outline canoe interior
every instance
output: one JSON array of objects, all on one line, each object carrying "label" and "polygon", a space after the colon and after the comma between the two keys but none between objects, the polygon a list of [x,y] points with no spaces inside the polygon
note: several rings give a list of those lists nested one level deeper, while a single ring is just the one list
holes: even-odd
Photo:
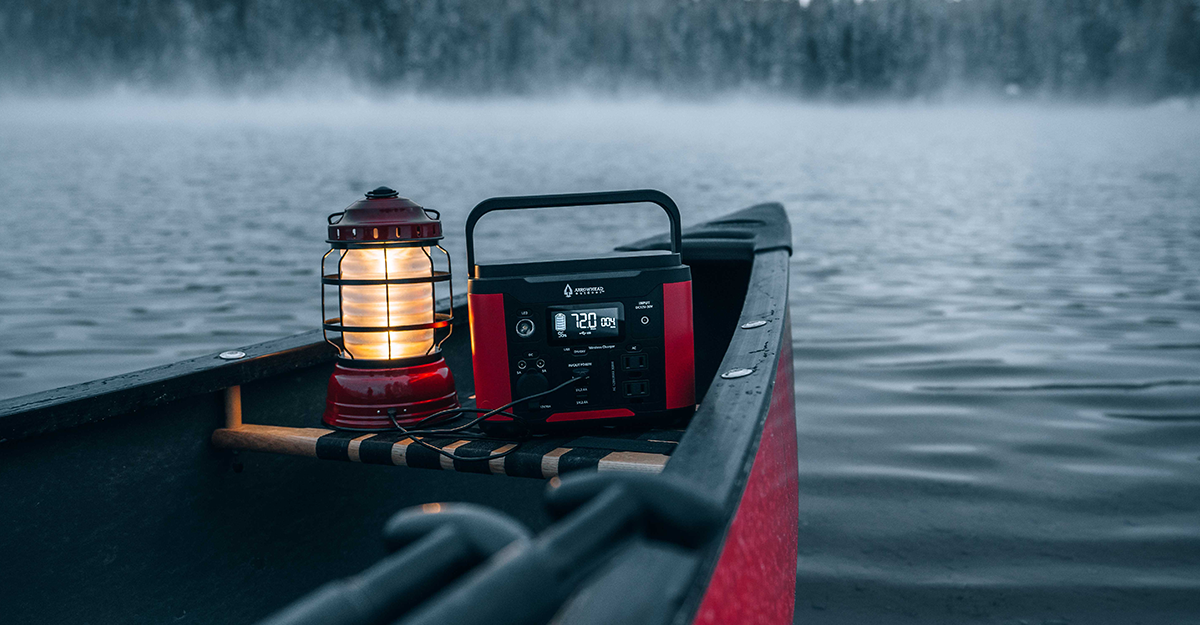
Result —
[{"label": "canoe interior", "polygon": [[[228,377],[208,365],[149,371],[0,403],[0,511],[8,529],[0,537],[0,586],[7,622],[246,622],[260,619],[324,582],[359,571],[385,554],[378,534],[387,518],[401,508],[437,501],[471,502],[504,511],[537,531],[551,522],[542,509],[543,480],[366,465],[261,453],[235,453],[213,448],[209,436],[224,423],[222,387],[241,382],[244,419],[249,423],[304,427],[318,425],[333,355],[311,334],[291,341],[278,357],[268,353],[257,367],[273,374],[245,381]],[[742,315],[755,261],[755,247],[744,245],[746,237],[712,236],[685,244],[684,261],[692,268],[698,397],[702,404]],[[462,309],[444,350],[462,395],[474,394],[466,310]],[[723,453],[716,447],[690,450],[692,455]],[[744,464],[740,448],[728,465]],[[195,395],[180,387],[181,380],[194,384]],[[783,292],[786,307],[786,264],[783,260]]]}]

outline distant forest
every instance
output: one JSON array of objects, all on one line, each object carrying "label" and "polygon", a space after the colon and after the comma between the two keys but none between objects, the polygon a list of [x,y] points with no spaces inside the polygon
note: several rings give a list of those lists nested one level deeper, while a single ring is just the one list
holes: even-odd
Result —
[{"label": "distant forest", "polygon": [[87,92],[123,87],[169,91],[249,92],[325,82],[333,75],[357,89],[448,94],[531,94],[575,90],[606,93],[643,92],[701,95],[746,91],[831,99],[920,99],[959,95],[1144,100],[1200,94],[1200,0],[483,0],[8,0],[0,4],[0,91],[27,93]]}]

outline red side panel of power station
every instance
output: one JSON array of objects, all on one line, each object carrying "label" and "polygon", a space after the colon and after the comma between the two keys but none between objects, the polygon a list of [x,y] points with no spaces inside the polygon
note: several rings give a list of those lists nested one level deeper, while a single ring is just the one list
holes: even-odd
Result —
[{"label": "red side panel of power station", "polygon": [[692,285],[690,281],[680,282],[663,284],[663,302],[666,384],[665,391],[665,406],[666,410],[695,406],[695,379],[692,301]]},{"label": "red side panel of power station", "polygon": [[490,410],[502,406],[512,401],[509,378],[507,341],[503,294],[468,294],[468,301],[476,400],[477,407]]}]

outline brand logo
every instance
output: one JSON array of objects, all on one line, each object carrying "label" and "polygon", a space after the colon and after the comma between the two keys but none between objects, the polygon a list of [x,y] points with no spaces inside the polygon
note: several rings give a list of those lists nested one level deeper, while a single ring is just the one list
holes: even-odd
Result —
[{"label": "brand logo", "polygon": [[568,284],[564,287],[563,294],[566,298],[570,298],[574,295],[598,295],[602,294],[606,291],[603,286],[584,287],[573,288]]}]

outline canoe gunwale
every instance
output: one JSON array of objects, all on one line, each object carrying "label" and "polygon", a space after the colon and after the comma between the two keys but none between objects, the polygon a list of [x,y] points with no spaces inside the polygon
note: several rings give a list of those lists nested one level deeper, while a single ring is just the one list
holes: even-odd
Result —
[{"label": "canoe gunwale", "polygon": [[[741,244],[701,248],[702,259],[709,261],[744,259],[747,254],[754,261],[738,325],[712,383],[663,474],[690,482],[710,494],[723,506],[727,519],[722,536],[694,555],[689,566],[677,553],[667,552],[651,542],[635,541],[610,570],[587,583],[562,610],[576,623],[603,623],[617,616],[614,605],[654,602],[665,585],[688,589],[673,614],[656,617],[674,622],[691,622],[696,616],[724,547],[724,538],[736,514],[761,442],[779,367],[792,365],[779,359],[789,334],[788,300],[790,252],[790,226],[781,205],[758,205],[717,221],[762,220],[773,233],[772,243],[785,236],[789,246],[771,245],[763,251]],[[660,576],[671,576],[670,581],[647,585],[638,571],[657,568]],[[753,369],[752,375],[723,380],[719,373],[737,368]],[[636,249],[663,244],[659,237],[623,249]],[[794,602],[793,596],[777,598],[783,602]],[[685,231],[685,263],[689,239]]]},{"label": "canoe gunwale", "polygon": [[310,366],[332,362],[336,355],[332,346],[325,343],[319,329],[241,348],[247,356],[238,360],[224,360],[212,354],[165,365],[0,401],[0,443],[41,435],[210,393]]},{"label": "canoe gunwale", "polygon": [[[739,329],[726,352],[720,371],[728,371],[737,368],[751,368],[755,373],[745,377],[721,381],[709,389],[708,396],[714,399],[699,410],[681,441],[679,448],[664,472],[708,484],[711,489],[713,480],[723,487],[724,505],[729,514],[726,533],[738,509],[761,443],[776,381],[784,340],[790,337],[788,309],[788,280],[790,253],[779,249],[759,254],[756,259],[739,327],[752,321],[767,320],[767,325],[749,329]],[[724,546],[724,532],[721,539],[706,552],[690,594],[682,609],[691,618],[700,604]],[[730,453],[722,466],[714,466],[711,456],[707,462],[700,450],[717,446],[741,452],[741,457]],[[719,487],[712,490],[720,499],[722,492]],[[738,417],[754,415],[753,419]]]}]

